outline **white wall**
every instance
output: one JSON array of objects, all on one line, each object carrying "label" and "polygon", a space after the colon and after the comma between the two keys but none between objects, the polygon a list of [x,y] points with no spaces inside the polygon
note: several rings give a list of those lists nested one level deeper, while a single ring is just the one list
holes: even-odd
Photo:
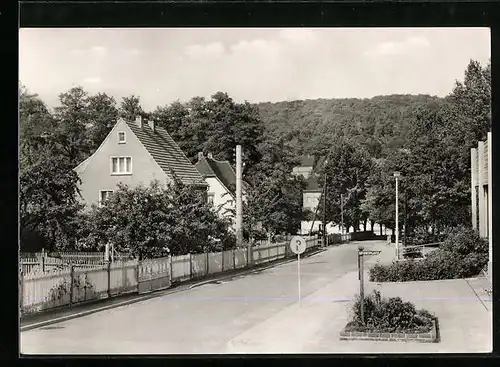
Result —
[{"label": "white wall", "polygon": [[[103,143],[89,160],[75,168],[75,171],[79,176],[81,180],[80,188],[84,203],[88,206],[99,203],[99,190],[116,190],[119,181],[132,187],[141,184],[147,186],[155,179],[164,184],[170,181],[168,177],[124,121],[120,121],[115,126]],[[111,156],[132,156],[132,174],[126,175],[111,175]],[[123,131],[126,133],[126,143],[119,145],[118,138],[118,132]]]},{"label": "white wall", "polygon": [[319,203],[320,198],[321,196],[321,192],[304,192],[303,195],[303,208],[311,210],[314,213]]},{"label": "white wall", "polygon": [[230,218],[234,221],[234,217],[229,214],[223,214],[228,209],[235,210],[236,205],[235,200],[228,192],[219,180],[215,177],[209,177],[205,179],[209,186],[208,193],[214,193],[214,208],[218,209],[221,205],[220,215]]}]

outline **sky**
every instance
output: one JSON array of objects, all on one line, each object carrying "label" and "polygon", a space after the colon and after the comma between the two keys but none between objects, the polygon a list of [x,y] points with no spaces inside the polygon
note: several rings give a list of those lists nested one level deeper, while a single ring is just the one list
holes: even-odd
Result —
[{"label": "sky", "polygon": [[139,28],[115,29],[89,28],[53,29],[21,28],[19,40],[19,79],[31,93],[36,93],[51,107],[58,105],[58,95],[79,84],[90,93],[104,92],[115,97],[118,103],[122,97],[134,94],[140,96],[143,108],[148,112],[177,100],[184,102],[196,96],[209,97],[219,91],[226,92],[237,101],[260,102],[323,98],[370,98],[377,95],[402,94],[424,94],[444,96],[451,92],[456,79],[461,81],[470,58],[486,64],[490,57],[490,32],[488,28],[226,28]]}]

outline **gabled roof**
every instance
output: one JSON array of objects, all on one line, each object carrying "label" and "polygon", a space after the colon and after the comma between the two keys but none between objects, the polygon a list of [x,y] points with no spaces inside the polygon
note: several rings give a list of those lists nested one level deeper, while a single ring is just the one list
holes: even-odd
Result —
[{"label": "gabled roof", "polygon": [[189,160],[177,144],[163,128],[156,126],[154,132],[148,124],[144,123],[141,129],[135,122],[126,121],[128,126],[151,155],[156,162],[167,175],[177,180],[186,185],[207,186],[202,176]]},{"label": "gabled roof", "polygon": [[305,155],[300,157],[300,167],[313,167],[315,157],[311,155]]},{"label": "gabled roof", "polygon": [[[230,193],[234,198],[236,187],[236,176],[235,172],[232,167],[228,161],[218,161],[212,158],[207,157],[203,157],[198,159],[198,161],[195,165],[195,167],[200,173],[204,177],[217,177]],[[242,189],[245,189],[246,183],[242,182]]]}]

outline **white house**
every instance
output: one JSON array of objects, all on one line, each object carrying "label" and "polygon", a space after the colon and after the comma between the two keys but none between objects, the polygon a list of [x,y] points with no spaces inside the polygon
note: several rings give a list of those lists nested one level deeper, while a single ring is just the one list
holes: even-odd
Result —
[{"label": "white house", "polygon": [[120,118],[113,128],[99,147],[93,154],[74,169],[81,180],[79,187],[84,204],[88,206],[92,204],[100,204],[116,190],[119,182],[132,187],[141,184],[147,186],[154,180],[158,180],[162,184],[175,181],[195,187],[206,193],[208,185],[177,144],[164,129],[156,126],[153,121],[146,121],[139,116],[135,121],[126,121]]},{"label": "white house", "polygon": [[[198,155],[198,160],[194,166],[202,176],[208,185],[208,199],[219,212],[219,215],[231,219],[234,227],[235,223],[236,199],[236,173],[228,161],[219,161],[214,159],[210,152],[206,157],[201,151]],[[245,183],[242,181],[242,199],[245,200]]]}]

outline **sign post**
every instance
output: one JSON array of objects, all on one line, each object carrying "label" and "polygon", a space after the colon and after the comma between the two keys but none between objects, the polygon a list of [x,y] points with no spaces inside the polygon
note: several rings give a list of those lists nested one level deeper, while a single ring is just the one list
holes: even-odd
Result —
[{"label": "sign post", "polygon": [[300,236],[293,236],[290,242],[290,247],[293,253],[297,254],[298,258],[298,285],[299,301],[299,305],[300,307],[301,297],[300,276],[300,254],[304,253],[304,252],[306,248],[306,242],[304,238]]},{"label": "sign post", "polygon": [[361,321],[364,325],[364,282],[363,255],[363,247],[359,246],[361,247],[358,247],[358,266],[360,285],[360,303]]},{"label": "sign post", "polygon": [[364,248],[360,246],[359,248],[358,246],[358,266],[360,285],[360,306],[361,320],[363,324],[365,323],[364,314],[364,256],[376,255],[380,254],[381,251],[364,251]]}]

